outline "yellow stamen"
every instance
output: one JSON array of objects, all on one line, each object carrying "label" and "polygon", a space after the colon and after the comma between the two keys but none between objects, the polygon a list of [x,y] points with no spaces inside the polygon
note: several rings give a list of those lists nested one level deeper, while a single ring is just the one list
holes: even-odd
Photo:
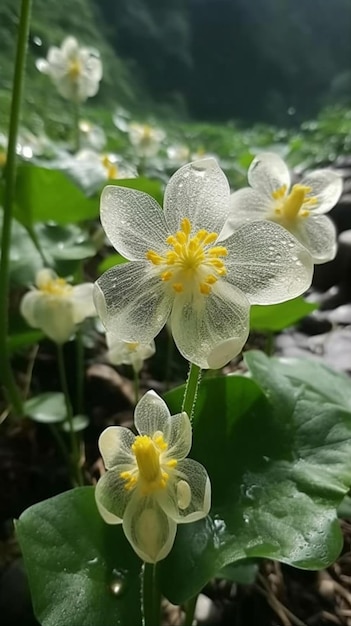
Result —
[{"label": "yellow stamen", "polygon": [[68,73],[69,77],[72,81],[76,81],[81,74],[82,72],[82,67],[80,61],[77,59],[73,59],[69,64]]},{"label": "yellow stamen", "polygon": [[38,281],[37,285],[40,291],[48,295],[61,296],[66,296],[72,291],[73,287],[62,278],[56,278],[46,277]]},{"label": "yellow stamen", "polygon": [[220,277],[226,275],[226,268],[224,262],[220,257],[225,257],[228,253],[224,246],[210,246],[218,240],[218,234],[201,229],[191,236],[192,226],[189,218],[182,218],[179,231],[166,237],[166,244],[171,247],[161,255],[152,250],[147,251],[146,258],[155,266],[162,266],[162,270],[159,275],[162,281],[169,282],[170,286],[176,294],[182,293],[186,290],[194,295],[199,294],[207,296],[211,293],[212,287]]},{"label": "yellow stamen", "polygon": [[118,178],[118,168],[116,164],[117,163],[115,163],[109,159],[108,155],[102,155],[101,160],[102,164],[106,170],[107,176],[109,180],[113,180]]},{"label": "yellow stamen", "polygon": [[131,471],[124,471],[120,473],[120,478],[125,481],[124,487],[128,491],[133,489],[139,484],[142,495],[147,495],[157,490],[165,488],[169,479],[169,473],[163,468],[169,468],[170,471],[177,466],[177,459],[170,459],[162,463],[162,454],[167,451],[169,445],[165,442],[162,431],[156,431],[152,437],[145,435],[140,435],[136,437],[131,449],[135,457],[137,467]]},{"label": "yellow stamen", "polygon": [[292,187],[290,194],[286,195],[287,189],[285,185],[271,193],[273,198],[278,204],[274,207],[273,216],[280,222],[290,223],[301,217],[306,218],[310,213],[307,207],[312,207],[319,203],[317,197],[311,196],[307,197],[312,191],[312,187],[297,184]]},{"label": "yellow stamen", "polygon": [[134,352],[138,347],[140,345],[139,342],[127,342],[127,347],[130,352]]}]

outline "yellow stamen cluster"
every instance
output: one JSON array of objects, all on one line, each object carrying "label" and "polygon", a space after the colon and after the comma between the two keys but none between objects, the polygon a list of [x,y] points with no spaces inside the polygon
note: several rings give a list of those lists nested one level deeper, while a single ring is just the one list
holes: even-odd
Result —
[{"label": "yellow stamen cluster", "polygon": [[309,216],[310,213],[309,208],[316,205],[318,201],[316,197],[311,196],[309,197],[306,196],[312,192],[312,188],[307,186],[297,184],[292,187],[290,194],[287,194],[287,186],[285,185],[271,193],[277,205],[273,212],[275,217],[289,222],[293,221],[298,217],[304,218]]},{"label": "yellow stamen cluster", "polygon": [[118,175],[118,168],[116,164],[109,159],[108,155],[102,155],[101,160],[102,164],[104,167],[106,171],[108,179],[111,180],[117,179]]},{"label": "yellow stamen cluster", "polygon": [[73,287],[62,278],[46,278],[39,281],[37,285],[40,291],[48,295],[59,296],[66,296],[72,291]]},{"label": "yellow stamen cluster", "polygon": [[160,275],[161,281],[168,282],[176,293],[182,293],[187,286],[197,290],[203,295],[209,295],[213,286],[219,278],[226,274],[226,268],[224,263],[219,257],[227,256],[227,249],[223,246],[210,246],[218,239],[218,234],[214,232],[209,232],[203,229],[198,231],[195,235],[191,237],[192,226],[189,218],[183,218],[181,222],[181,229],[167,238],[166,243],[171,247],[163,256],[152,250],[147,251],[146,258],[161,269]]},{"label": "yellow stamen cluster", "polygon": [[81,74],[82,72],[82,67],[80,61],[77,59],[75,59],[70,61],[68,69],[68,74],[69,78],[73,81],[76,81]]},{"label": "yellow stamen cluster", "polygon": [[160,460],[161,453],[166,451],[168,447],[161,432],[157,431],[152,437],[145,435],[137,436],[131,448],[136,460],[137,467],[130,471],[124,471],[120,473],[120,476],[125,482],[124,488],[129,491],[133,489],[139,484],[143,495],[147,495],[157,490],[165,488],[169,478],[169,474],[163,468],[172,468],[176,467],[177,463],[176,459],[170,459],[161,465]]}]

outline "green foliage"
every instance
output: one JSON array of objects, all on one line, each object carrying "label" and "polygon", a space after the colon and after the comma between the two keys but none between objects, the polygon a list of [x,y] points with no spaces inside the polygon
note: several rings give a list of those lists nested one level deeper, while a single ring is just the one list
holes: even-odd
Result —
[{"label": "green foliage", "polygon": [[24,407],[25,412],[32,420],[42,423],[53,423],[62,422],[66,417],[66,408],[64,394],[59,392],[47,392],[31,398],[25,402]]},{"label": "green foliage", "polygon": [[275,305],[269,305],[263,306],[255,305],[251,307],[250,314],[250,329],[263,332],[278,332],[294,324],[318,308],[316,304],[307,302],[301,297]]}]

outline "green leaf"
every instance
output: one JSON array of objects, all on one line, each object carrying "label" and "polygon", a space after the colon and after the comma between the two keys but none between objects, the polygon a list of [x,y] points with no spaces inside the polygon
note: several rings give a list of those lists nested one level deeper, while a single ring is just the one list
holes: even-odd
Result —
[{"label": "green leaf", "polygon": [[101,262],[98,267],[98,273],[101,274],[116,265],[122,264],[128,262],[127,258],[126,260],[122,255],[118,254],[113,254],[109,256],[102,261]]},{"label": "green leaf", "polygon": [[47,224],[38,224],[35,229],[38,241],[46,257],[50,259],[51,256],[54,261],[80,260],[95,256],[96,250],[89,235],[79,227],[73,224],[64,226],[58,224],[51,223]]},{"label": "green leaf", "polygon": [[[73,417],[73,429],[75,432],[79,432],[83,430],[88,427],[89,423],[89,418],[85,415],[77,415]],[[72,430],[68,421],[67,421],[62,424],[62,428],[65,432],[69,432]]]},{"label": "green leaf", "polygon": [[103,521],[96,509],[93,487],[81,487],[32,506],[24,512],[16,524],[16,531],[22,551],[31,590],[35,614],[42,626],[58,626],[59,624],[73,626],[104,626],[118,624],[122,626],[141,626],[140,595],[140,574],[141,562],[135,554],[125,538],[121,526],[110,526]]},{"label": "green leaf", "polygon": [[64,394],[59,392],[47,392],[31,398],[24,403],[24,410],[26,415],[35,421],[42,423],[53,423],[62,422],[66,417],[66,408]]},{"label": "green leaf", "polygon": [[349,519],[351,518],[351,497],[347,494],[339,506],[338,509],[337,514],[338,512],[338,517],[342,518]]},{"label": "green leaf", "polygon": [[306,302],[301,296],[296,298],[279,304],[263,306],[256,305],[252,306],[250,312],[250,329],[263,332],[271,331],[272,332],[278,332],[296,323],[300,320],[305,317],[318,308],[318,304]]},{"label": "green leaf", "polygon": [[144,177],[137,177],[139,178],[123,179],[119,179],[108,181],[108,184],[130,188],[145,192],[151,196],[162,206],[163,198],[163,187],[161,182],[157,180],[151,179]]},{"label": "green leaf", "polygon": [[254,583],[258,572],[258,565],[256,561],[250,559],[246,559],[233,564],[227,565],[218,573],[218,577],[227,579],[237,583],[246,585]]},{"label": "green leaf", "polygon": [[[275,361],[258,352],[246,356],[254,380],[247,377],[235,376],[203,380],[200,386],[195,411],[192,457],[202,463],[208,471],[212,486],[212,502],[211,515],[196,523],[179,525],[174,547],[167,559],[159,565],[163,592],[173,603],[181,603],[194,595],[223,568],[246,558],[270,558],[306,569],[321,569],[335,560],[342,546],[342,538],[336,515],[336,509],[351,484],[351,413],[322,400],[302,387],[297,389],[280,371]],[[179,389],[166,395],[172,413],[180,410],[182,393]]]},{"label": "green leaf", "polygon": [[60,224],[69,224],[95,218],[99,215],[99,201],[97,197],[87,197],[62,171],[43,168],[26,163],[19,165],[17,174],[15,199],[17,208],[16,217],[24,224],[28,226],[34,222],[42,222],[53,221]]}]

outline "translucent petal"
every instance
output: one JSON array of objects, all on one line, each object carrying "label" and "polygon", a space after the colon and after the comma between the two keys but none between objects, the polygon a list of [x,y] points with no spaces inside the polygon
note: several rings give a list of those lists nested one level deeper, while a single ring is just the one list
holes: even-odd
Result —
[{"label": "translucent petal", "polygon": [[272,205],[272,199],[250,188],[245,188],[237,191],[232,194],[230,199],[231,205],[231,211],[219,236],[219,240],[222,240],[228,237],[243,224],[256,220],[265,219]]},{"label": "translucent petal", "polygon": [[341,195],[343,187],[342,177],[334,171],[325,169],[326,170],[317,170],[307,175],[301,182],[301,184],[312,188],[311,192],[308,196],[317,197],[318,203],[316,206],[307,207],[315,214],[321,214],[327,212],[336,205]]},{"label": "translucent petal", "polygon": [[168,449],[162,460],[167,462],[167,458],[181,459],[185,457],[190,451],[192,439],[192,434],[190,420],[186,413],[182,413],[171,416],[166,404],[155,392],[151,390],[144,395],[136,406],[134,417],[136,427],[140,434],[145,434],[151,436],[158,431],[162,432],[165,440],[168,445]]},{"label": "translucent petal", "polygon": [[313,262],[311,256],[290,232],[277,224],[267,221],[262,221],[251,223],[242,227],[227,239],[223,241],[229,253],[226,259],[226,266],[228,271],[227,280],[244,292],[252,304],[272,304],[282,302],[296,297],[306,291],[311,283],[313,272]]},{"label": "translucent petal", "polygon": [[[247,339],[249,328],[249,303],[244,293],[223,280],[219,280],[214,286],[209,296],[200,296],[191,300],[180,294],[175,299],[171,319],[172,333],[176,344],[183,357],[205,369],[212,367],[218,368],[223,366],[240,352]],[[231,347],[232,351],[222,353],[215,350],[218,345],[229,341],[226,347]]]},{"label": "translucent petal", "polygon": [[283,160],[276,154],[267,152],[257,155],[251,164],[248,173],[248,181],[251,187],[271,198],[272,196],[272,192],[285,185],[288,191],[289,189],[291,180],[289,171]]},{"label": "translucent petal", "polygon": [[38,328],[37,321],[35,313],[38,299],[42,299],[42,294],[37,291],[39,290],[33,290],[26,293],[23,297],[20,304],[20,312],[26,321],[28,325],[34,328]]},{"label": "translucent petal", "polygon": [[109,470],[119,464],[135,464],[135,457],[131,450],[131,447],[135,440],[135,436],[130,429],[119,426],[110,426],[103,431],[100,436],[98,441],[99,449],[103,459],[105,467]]},{"label": "translucent petal", "polygon": [[292,232],[296,237],[307,249],[311,255],[315,264],[325,263],[333,259],[335,256],[337,248],[336,231],[334,224],[326,215],[313,215],[303,220],[298,220],[294,229]]},{"label": "translucent petal", "polygon": [[111,332],[114,336],[127,341],[137,341],[143,343],[148,343],[159,333],[169,316],[174,296],[170,292],[165,290],[164,284],[160,279],[149,267],[149,263],[139,262],[130,262],[110,269],[101,276],[95,284],[94,300],[97,311],[107,331]]},{"label": "translucent petal", "polygon": [[123,529],[128,540],[139,557],[146,562],[155,563],[165,558],[169,553],[173,545],[176,533],[176,523],[165,514],[155,498],[140,497],[137,491],[135,492],[127,507],[123,520]]},{"label": "translucent petal", "polygon": [[102,225],[113,246],[125,257],[132,260],[144,260],[146,253],[150,249],[162,254],[166,247],[166,239],[169,234],[161,208],[151,196],[143,192],[123,187],[110,185],[104,188],[101,198],[100,212]]},{"label": "translucent petal", "polygon": [[96,310],[93,299],[93,295],[94,283],[84,283],[73,287],[71,298],[74,306],[74,315],[75,323],[78,324],[88,317],[96,316]]},{"label": "translucent petal", "polygon": [[[132,499],[134,492],[133,490],[127,490],[125,487],[126,482],[120,476],[121,472],[129,471],[129,466],[125,465],[117,465],[114,469],[107,472],[98,480],[95,490],[95,498],[102,516],[104,509],[111,515],[120,519],[122,519],[125,513],[127,505]],[[105,521],[107,521],[105,516]]]},{"label": "translucent petal", "polygon": [[124,521],[123,520],[117,516],[111,513],[102,505],[100,501],[96,500],[96,504],[99,512],[104,521],[109,524],[120,524]]},{"label": "translucent petal", "polygon": [[204,467],[199,463],[191,459],[184,459],[177,464],[174,474],[176,476],[167,490],[163,490],[158,497],[160,505],[168,516],[178,523],[184,523],[193,522],[204,517],[209,513],[211,502],[211,487],[208,475]]},{"label": "translucent petal", "polygon": [[171,232],[175,232],[179,229],[182,218],[188,217],[193,227],[193,232],[202,229],[212,232],[220,232],[228,215],[229,209],[230,190],[227,179],[215,159],[209,158],[192,162],[182,167],[172,176],[167,185],[164,198],[164,210],[166,221]]},{"label": "translucent petal", "polygon": [[106,337],[107,343],[110,347],[108,354],[109,361],[115,365],[126,364],[131,365],[137,373],[142,368],[144,360],[151,357],[156,352],[155,341],[146,344],[140,343],[131,343],[119,340],[114,340],[110,333],[107,333]]}]

